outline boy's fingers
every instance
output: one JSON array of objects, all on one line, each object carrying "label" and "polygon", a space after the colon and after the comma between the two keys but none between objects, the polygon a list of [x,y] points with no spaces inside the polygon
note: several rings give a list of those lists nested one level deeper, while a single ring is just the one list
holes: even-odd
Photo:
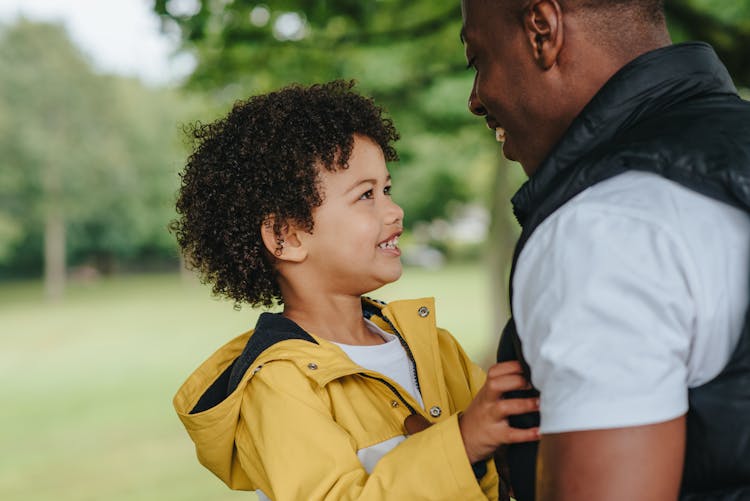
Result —
[{"label": "boy's fingers", "polygon": [[516,398],[512,399],[498,400],[496,407],[498,414],[504,418],[508,416],[522,414],[537,411],[539,410],[539,400],[536,398]]},{"label": "boy's fingers", "polygon": [[486,385],[492,396],[499,398],[504,393],[509,391],[527,389],[530,387],[523,375],[505,375],[498,377],[487,378]]},{"label": "boy's fingers", "polygon": [[523,374],[521,364],[517,361],[510,361],[493,364],[489,369],[487,373],[489,378],[497,377],[502,376],[508,374]]},{"label": "boy's fingers", "polygon": [[539,432],[539,427],[526,429],[514,428],[509,428],[507,436],[506,443],[517,443],[535,441],[539,440],[540,437]]}]

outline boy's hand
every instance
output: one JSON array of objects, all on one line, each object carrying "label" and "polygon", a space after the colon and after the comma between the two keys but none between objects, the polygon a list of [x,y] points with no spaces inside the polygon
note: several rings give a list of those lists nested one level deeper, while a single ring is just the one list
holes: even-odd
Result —
[{"label": "boy's hand", "polygon": [[507,418],[512,415],[529,413],[538,410],[539,406],[538,398],[520,398],[504,399],[503,395],[509,391],[529,389],[530,385],[523,376],[521,365],[516,361],[495,364],[488,370],[487,379],[484,385],[479,391],[459,420],[459,426],[469,461],[474,463],[490,456],[498,446],[505,444],[538,440],[539,436],[538,428],[521,429],[510,427]]}]

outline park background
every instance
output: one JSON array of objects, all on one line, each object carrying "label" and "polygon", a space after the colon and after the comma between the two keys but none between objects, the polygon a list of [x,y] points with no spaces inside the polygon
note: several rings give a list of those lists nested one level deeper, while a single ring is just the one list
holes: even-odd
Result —
[{"label": "park background", "polygon": [[[500,328],[507,315],[507,267],[517,231],[508,200],[524,179],[520,167],[503,159],[493,133],[465,108],[474,73],[466,70],[459,34],[461,19],[458,0],[284,0],[260,2],[235,0],[121,0],[117,8],[148,9],[154,27],[177,51],[163,69],[150,67],[148,76],[104,68],[90,56],[100,47],[85,47],[68,25],[11,15],[0,19],[0,371],[2,408],[0,419],[0,500],[195,500],[254,499],[252,494],[231,492],[196,462],[192,445],[171,408],[171,397],[190,371],[223,342],[253,326],[259,311],[215,298],[182,265],[172,236],[167,231],[188,146],[183,125],[224,115],[234,101],[293,82],[310,83],[338,78],[357,79],[359,89],[386,107],[403,137],[397,145],[401,160],[392,166],[395,200],[405,208],[407,232],[402,240],[406,267],[402,280],[372,294],[380,298],[437,296],[439,323],[453,331],[476,362],[490,364]],[[741,90],[750,85],[750,0],[666,0],[668,19],[674,40],[702,39],[713,43]],[[68,0],[73,18],[105,4]]]}]

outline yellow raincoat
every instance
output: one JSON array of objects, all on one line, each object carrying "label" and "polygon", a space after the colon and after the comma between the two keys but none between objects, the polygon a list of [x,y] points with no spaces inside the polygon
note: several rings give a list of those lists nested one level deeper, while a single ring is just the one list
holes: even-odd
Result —
[{"label": "yellow raincoat", "polygon": [[[433,299],[424,299],[392,302],[386,306],[363,298],[363,310],[374,312],[370,319],[384,329],[401,335],[415,364],[425,410],[406,391],[389,378],[355,365],[338,346],[306,332],[279,315],[265,314],[274,326],[292,324],[293,328],[257,329],[258,337],[249,344],[253,331],[243,334],[220,348],[187,379],[174,398],[174,407],[196,446],[199,461],[233,489],[260,490],[275,501],[322,500],[472,500],[497,499],[498,481],[493,462],[488,459],[486,472],[478,481],[466,455],[458,426],[457,412],[464,410],[485,380],[484,372],[470,361],[455,339],[446,331],[436,328]],[[382,457],[369,476],[358,459],[356,451],[405,434],[404,419],[415,411],[435,425],[412,435]],[[232,371],[241,354],[251,363],[244,369]],[[233,386],[227,396],[227,380]],[[283,331],[296,329],[296,335]]]}]

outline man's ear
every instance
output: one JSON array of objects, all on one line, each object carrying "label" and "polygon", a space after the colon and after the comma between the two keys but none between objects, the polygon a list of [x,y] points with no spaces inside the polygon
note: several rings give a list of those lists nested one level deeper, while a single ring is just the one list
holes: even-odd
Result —
[{"label": "man's ear", "polygon": [[524,29],[531,45],[536,62],[544,70],[551,68],[556,62],[563,45],[563,16],[561,7],[558,0],[532,0],[531,4],[524,14]]},{"label": "man's ear", "polygon": [[265,247],[275,258],[282,261],[295,262],[303,262],[307,255],[307,251],[302,244],[298,234],[301,231],[296,226],[289,223],[285,223],[281,224],[278,235],[274,229],[276,219],[272,216],[268,216],[261,225],[261,236]]}]

